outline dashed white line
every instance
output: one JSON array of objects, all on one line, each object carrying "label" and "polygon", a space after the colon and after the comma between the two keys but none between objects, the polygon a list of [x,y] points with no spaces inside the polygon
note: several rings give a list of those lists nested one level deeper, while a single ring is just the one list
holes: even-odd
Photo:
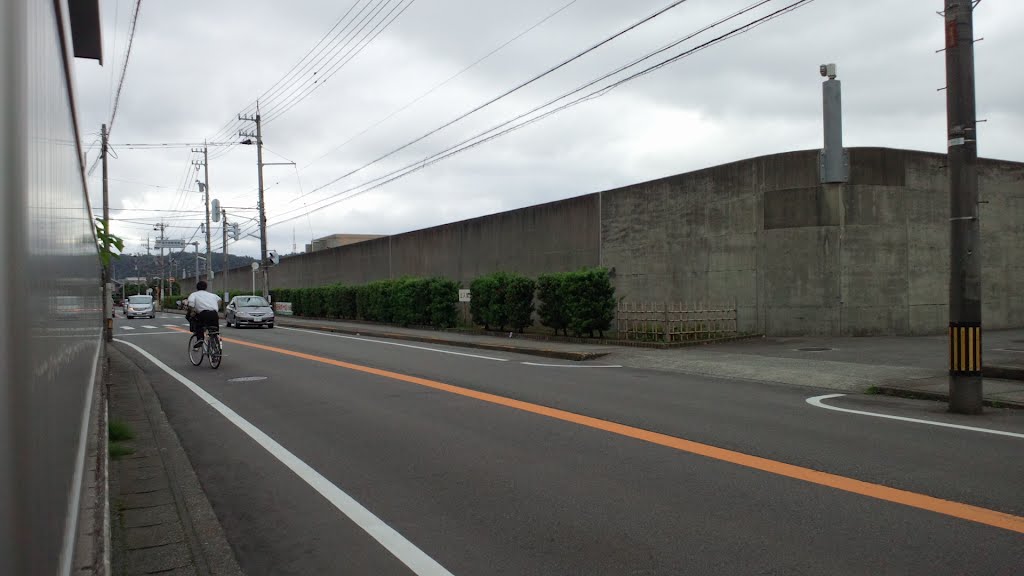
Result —
[{"label": "dashed white line", "polygon": [[135,344],[121,340],[115,340],[133,348],[186,387],[255,441],[273,456],[297,475],[379,543],[418,576],[453,576],[450,572],[354,499],[276,441],[190,380],[174,370]]},{"label": "dashed white line", "polygon": [[352,336],[309,330],[292,328],[280,326],[281,329],[312,334],[367,342],[371,343],[423,350],[440,353],[503,362],[509,361],[507,359],[480,355],[438,349],[420,346],[405,344]]},{"label": "dashed white line", "polygon": [[180,334],[180,332],[172,331],[158,331],[156,332],[141,332],[130,334],[122,334],[122,337],[132,337],[153,335],[176,334]]},{"label": "dashed white line", "polygon": [[156,329],[157,327],[158,326],[148,325],[142,325],[142,328],[151,329]]},{"label": "dashed white line", "polygon": [[807,403],[817,407],[835,411],[895,420],[977,432],[1013,437],[1024,439],[1024,434],[984,428],[933,421],[899,416],[842,408],[828,405],[823,403],[823,400],[845,396],[845,394],[829,394],[805,399]]},{"label": "dashed white line", "polygon": [[129,326],[122,326],[121,329],[124,330],[133,330],[136,328]]},{"label": "dashed white line", "polygon": [[521,364],[530,366],[545,367],[570,368],[622,368],[622,365],[599,365],[577,364],[551,364],[543,363],[521,362]]},{"label": "dashed white line", "polygon": [[165,324],[162,326],[172,328],[176,327],[176,325],[172,324]]}]

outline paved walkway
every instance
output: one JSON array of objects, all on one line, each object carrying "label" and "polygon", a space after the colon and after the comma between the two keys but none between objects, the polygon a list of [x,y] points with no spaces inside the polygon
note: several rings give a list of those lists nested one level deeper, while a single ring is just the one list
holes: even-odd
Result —
[{"label": "paved walkway", "polygon": [[[763,338],[671,350],[633,349],[615,352],[605,359],[625,365],[725,377],[829,388],[852,392],[874,391],[908,393],[939,399],[948,398],[948,344],[945,336],[922,337],[869,337]],[[985,372],[1005,378],[985,378],[984,395],[989,404],[1024,407],[1024,329],[986,332],[984,343]]]},{"label": "paved walkway", "polygon": [[[512,352],[572,360],[586,360],[601,357],[606,361],[633,367],[824,388],[859,393],[870,391],[904,393],[939,399],[948,398],[947,336],[901,337],[837,337],[755,338],[721,343],[666,349],[628,347],[594,343],[575,343],[543,340],[513,334],[511,338],[467,333],[416,329],[347,321],[278,316],[275,323],[284,326]],[[985,397],[988,404],[1024,407],[1024,329],[985,332],[984,341]]]},{"label": "paved walkway", "polygon": [[131,576],[150,574],[232,576],[241,574],[215,515],[174,432],[170,427],[146,374],[120,351],[116,343],[108,348],[110,363],[110,421],[127,424],[134,436],[131,440],[119,443],[134,451],[130,454],[112,460],[110,481],[112,558],[112,574]]}]

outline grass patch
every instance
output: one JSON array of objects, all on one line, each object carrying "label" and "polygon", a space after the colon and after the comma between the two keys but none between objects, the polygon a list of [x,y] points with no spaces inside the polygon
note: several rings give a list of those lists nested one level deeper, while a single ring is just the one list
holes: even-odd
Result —
[{"label": "grass patch", "polygon": [[134,439],[134,433],[130,426],[123,422],[118,420],[111,420],[108,424],[108,439],[112,442],[117,442]]},{"label": "grass patch", "polygon": [[110,459],[115,460],[134,454],[134,449],[128,446],[115,442],[111,442],[109,446],[109,455]]},{"label": "grass patch", "polygon": [[882,391],[879,387],[875,386],[870,386],[865,392],[865,394],[872,395],[878,395],[882,393]]}]

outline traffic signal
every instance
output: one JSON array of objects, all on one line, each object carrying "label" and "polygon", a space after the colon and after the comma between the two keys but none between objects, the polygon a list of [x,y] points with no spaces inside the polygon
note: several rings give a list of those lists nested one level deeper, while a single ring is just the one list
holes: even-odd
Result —
[{"label": "traffic signal", "polygon": [[239,224],[237,223],[231,223],[229,230],[229,236],[231,236],[233,240],[239,240],[240,235]]},{"label": "traffic signal", "polygon": [[280,260],[279,254],[274,250],[268,250],[267,253],[268,260],[274,265],[279,265]]}]

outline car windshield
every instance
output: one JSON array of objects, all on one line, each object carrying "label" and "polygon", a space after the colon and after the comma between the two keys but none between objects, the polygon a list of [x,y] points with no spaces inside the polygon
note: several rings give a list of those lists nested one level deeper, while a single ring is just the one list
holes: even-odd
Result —
[{"label": "car windshield", "polygon": [[237,305],[240,307],[265,307],[269,306],[266,300],[261,297],[254,296],[252,297],[239,298],[237,301]]},{"label": "car windshield", "polygon": [[134,304],[149,304],[152,302],[152,298],[149,296],[138,295],[136,296],[129,296],[129,303]]}]

